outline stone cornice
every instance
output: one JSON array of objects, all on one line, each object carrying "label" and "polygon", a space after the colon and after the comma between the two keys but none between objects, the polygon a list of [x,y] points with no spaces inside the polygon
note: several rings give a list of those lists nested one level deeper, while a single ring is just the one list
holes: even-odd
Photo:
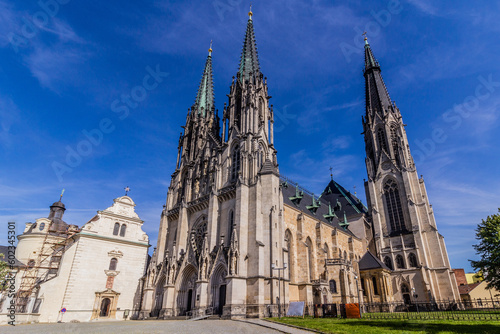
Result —
[{"label": "stone cornice", "polygon": [[114,213],[110,211],[104,210],[102,211],[98,211],[97,213],[102,215],[105,216],[109,216],[125,220],[133,221],[138,223],[143,224],[144,222],[144,221],[138,218],[126,216]]},{"label": "stone cornice", "polygon": [[92,234],[87,232],[81,232],[77,234],[81,237],[86,237],[98,239],[103,239],[112,241],[118,243],[128,244],[146,247],[152,246],[148,243],[136,241],[127,240],[122,238],[117,238],[100,235],[96,234]]}]

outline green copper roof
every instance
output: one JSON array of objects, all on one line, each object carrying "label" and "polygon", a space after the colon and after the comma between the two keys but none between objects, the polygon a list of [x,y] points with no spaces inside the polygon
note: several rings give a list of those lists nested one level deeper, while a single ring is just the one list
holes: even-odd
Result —
[{"label": "green copper roof", "polygon": [[245,78],[249,78],[250,73],[256,74],[260,72],[257,50],[254,32],[252,19],[251,18],[248,20],[245,38],[240,62],[239,71],[242,81]]},{"label": "green copper roof", "polygon": [[316,213],[317,209],[321,206],[321,202],[318,200],[317,202],[315,199],[314,194],[312,197],[312,205],[309,205],[305,207],[314,214]]},{"label": "green copper roof", "polygon": [[208,110],[212,110],[215,104],[214,99],[213,83],[212,66],[212,62],[211,51],[208,56],[206,61],[204,70],[200,84],[197,94],[194,106],[193,106],[196,112],[205,116]]},{"label": "green copper roof", "polygon": [[337,217],[335,213],[334,213],[332,209],[331,204],[329,204],[328,214],[325,214],[322,216],[330,222],[335,218]]},{"label": "green copper roof", "polygon": [[342,228],[346,229],[349,225],[349,223],[348,223],[345,211],[344,212],[344,217],[343,222],[342,220],[339,224]]},{"label": "green copper roof", "polygon": [[365,70],[367,70],[370,68],[375,67],[379,67],[379,63],[376,60],[370,47],[370,46],[366,40],[365,41]]}]

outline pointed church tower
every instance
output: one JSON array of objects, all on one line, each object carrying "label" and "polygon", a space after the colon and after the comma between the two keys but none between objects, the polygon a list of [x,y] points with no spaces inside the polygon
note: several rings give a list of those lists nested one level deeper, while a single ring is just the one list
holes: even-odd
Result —
[{"label": "pointed church tower", "polygon": [[[365,188],[374,231],[374,240],[378,256],[389,268],[393,269],[392,282],[395,300],[406,300],[430,301],[450,299],[456,300],[460,298],[453,272],[451,269],[443,237],[437,229],[432,207],[429,203],[423,178],[419,178],[414,164],[400,111],[391,100],[381,75],[381,69],[365,37],[365,64],[364,75],[365,79],[366,115],[362,118],[366,152],[366,164],[368,179],[365,183]],[[412,289],[418,297],[410,296]]]}]

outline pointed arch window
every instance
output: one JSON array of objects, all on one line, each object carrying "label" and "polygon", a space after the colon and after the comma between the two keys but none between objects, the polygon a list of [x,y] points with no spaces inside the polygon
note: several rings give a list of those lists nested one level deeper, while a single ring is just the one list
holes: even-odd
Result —
[{"label": "pointed arch window", "polygon": [[127,227],[125,224],[123,224],[120,229],[120,236],[123,237],[125,236]]},{"label": "pointed arch window", "polygon": [[373,290],[374,294],[375,295],[379,295],[377,283],[376,277],[372,277]]},{"label": "pointed arch window", "polygon": [[397,184],[394,180],[390,179],[385,183],[384,188],[384,194],[387,210],[387,214],[386,216],[389,224],[390,230],[392,235],[403,232],[406,232],[406,230],[402,208],[400,198],[399,192]]},{"label": "pointed arch window", "polygon": [[394,269],[393,266],[391,258],[388,256],[387,255],[384,259],[384,263],[388,268],[392,270]]},{"label": "pointed arch window", "polygon": [[361,278],[361,287],[363,295],[364,296],[366,296],[366,291],[365,282],[364,278]]},{"label": "pointed arch window", "polygon": [[119,234],[120,224],[118,223],[116,223],[114,224],[113,235],[117,235]]},{"label": "pointed arch window", "polygon": [[229,231],[228,232],[228,236],[227,241],[228,239],[227,245],[231,244],[232,232],[235,226],[234,219],[234,211],[232,210],[230,210],[228,217],[228,227]]},{"label": "pointed arch window", "polygon": [[292,267],[292,251],[293,253],[292,244],[292,235],[290,231],[290,230],[287,229],[285,233],[285,241],[287,245],[287,256],[288,266],[287,264],[288,278],[291,282],[293,278],[292,275],[293,272]]},{"label": "pointed arch window", "polygon": [[387,143],[385,134],[383,129],[381,128],[379,128],[377,132],[377,138],[379,146],[379,149],[383,150],[387,152]]},{"label": "pointed arch window", "polygon": [[310,238],[308,237],[306,241],[307,253],[307,257],[309,276],[309,281],[312,281],[313,279],[313,259],[312,246],[312,242]]},{"label": "pointed arch window", "polygon": [[401,255],[397,255],[396,258],[396,267],[399,269],[405,269],[405,265],[403,257]]},{"label": "pointed arch window", "polygon": [[332,278],[329,282],[329,288],[331,293],[337,293],[337,285],[335,280],[333,279]]},{"label": "pointed arch window", "polygon": [[416,255],[414,253],[410,253],[409,256],[408,261],[409,259],[409,265],[410,267],[414,267],[414,268],[418,267],[418,264]]},{"label": "pointed arch window", "polygon": [[395,125],[393,124],[391,127],[390,132],[391,130],[391,139],[393,150],[394,156],[397,164],[400,165],[399,149],[398,140],[397,129]]},{"label": "pointed arch window", "polygon": [[231,176],[231,179],[234,180],[238,177],[238,173],[240,169],[240,149],[238,146],[234,148],[232,156]]},{"label": "pointed arch window", "polygon": [[112,258],[110,261],[109,268],[109,270],[116,271],[117,267],[117,262],[118,262],[116,258]]}]

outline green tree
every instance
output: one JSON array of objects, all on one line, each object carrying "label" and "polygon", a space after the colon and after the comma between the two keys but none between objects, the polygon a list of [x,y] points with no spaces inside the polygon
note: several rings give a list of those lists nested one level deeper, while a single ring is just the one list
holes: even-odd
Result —
[{"label": "green tree", "polygon": [[489,216],[479,224],[476,230],[476,238],[480,242],[473,246],[477,253],[481,258],[479,261],[469,260],[473,268],[482,272],[488,288],[494,288],[500,292],[500,207],[497,214]]},{"label": "green tree", "polygon": [[4,254],[2,253],[0,253],[0,291],[2,291],[5,289],[6,285],[6,279],[8,275],[9,271],[9,267],[8,263],[2,260],[4,258]]}]

